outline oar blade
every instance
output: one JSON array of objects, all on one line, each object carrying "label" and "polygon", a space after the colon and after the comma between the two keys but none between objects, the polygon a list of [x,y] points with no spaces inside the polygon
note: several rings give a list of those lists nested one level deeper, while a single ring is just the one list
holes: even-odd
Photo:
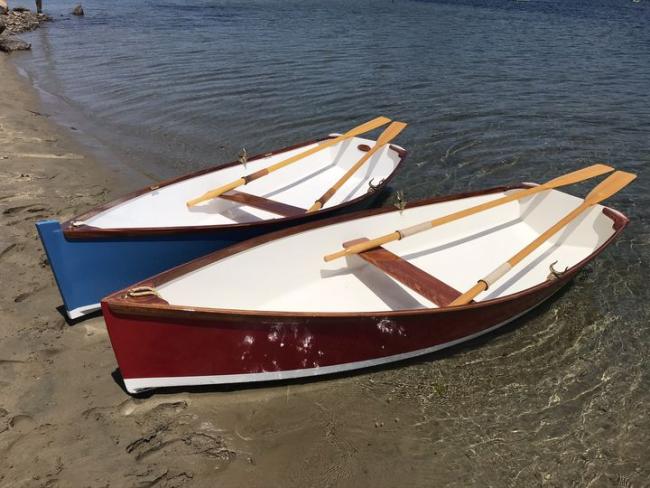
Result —
[{"label": "oar blade", "polygon": [[351,129],[344,134],[345,137],[352,137],[371,131],[388,123],[392,120],[383,116],[381,116],[362,124]]},{"label": "oar blade", "polygon": [[386,129],[379,137],[376,142],[376,146],[378,147],[386,144],[396,137],[399,133],[403,131],[407,124],[402,122],[392,122]]},{"label": "oar blade", "polygon": [[612,196],[624,188],[636,178],[636,175],[632,173],[621,171],[617,171],[604,180],[589,193],[585,199],[585,203],[589,205],[595,205]]},{"label": "oar blade", "polygon": [[549,181],[542,186],[549,189],[573,184],[604,174],[609,173],[615,169],[605,164],[598,163],[582,169],[560,176]]}]

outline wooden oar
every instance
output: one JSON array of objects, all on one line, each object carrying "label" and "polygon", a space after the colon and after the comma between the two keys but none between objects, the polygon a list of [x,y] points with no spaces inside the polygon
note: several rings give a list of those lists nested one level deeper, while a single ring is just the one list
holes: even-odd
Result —
[{"label": "wooden oar", "polygon": [[223,186],[207,192],[201,196],[186,202],[188,207],[194,206],[201,202],[215,198],[224,193],[262,177],[267,175],[281,168],[296,162],[329,147],[333,146],[345,140],[370,131],[390,122],[389,118],[381,116],[358,126],[335,138],[324,141],[315,147],[255,172],[244,176],[230,183]]},{"label": "wooden oar", "polygon": [[612,167],[602,164],[597,164],[563,175],[538,186],[516,192],[501,198],[481,204],[429,221],[414,225],[350,247],[323,257],[326,262],[345,256],[359,253],[382,245],[389,242],[395,241],[468,216],[517,200],[530,196],[543,191],[576,183],[613,171]]},{"label": "wooden oar", "polygon": [[328,200],[343,186],[354,173],[380,149],[387,144],[399,134],[408,124],[400,122],[392,122],[379,137],[373,147],[361,158],[328,190],[309,208],[307,212],[311,212],[316,211],[323,207]]},{"label": "wooden oar", "polygon": [[482,279],[478,281],[476,285],[453,301],[450,306],[464,305],[470,302],[480,293],[486,290],[512,268],[533,252],[541,245],[585,211],[591,207],[610,197],[622,189],[635,179],[637,175],[621,171],[618,171],[611,175],[593,189],[579,206],[548,229],[532,242],[499,267]]}]

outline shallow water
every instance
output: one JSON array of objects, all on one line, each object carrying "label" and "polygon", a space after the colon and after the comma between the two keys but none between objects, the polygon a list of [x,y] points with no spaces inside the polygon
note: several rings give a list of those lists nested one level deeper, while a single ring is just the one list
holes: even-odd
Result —
[{"label": "shallow water", "polygon": [[[445,354],[393,368],[320,384],[321,395],[367,394],[377,401],[368,408],[379,418],[399,415],[402,423],[392,428],[392,445],[379,453],[409,460],[414,472],[401,465],[392,475],[453,485],[643,486],[650,477],[650,423],[646,414],[650,398],[650,309],[646,287],[650,261],[650,2],[618,1],[379,1],[375,2],[255,1],[85,1],[86,18],[68,18],[68,3],[55,0],[45,6],[58,18],[45,28],[25,36],[34,44],[33,52],[16,57],[21,67],[75,120],[132,166],[162,178],[233,158],[243,145],[252,153],[280,147],[332,131],[341,131],[381,113],[411,123],[398,142],[410,150],[409,159],[393,185],[411,199],[510,182],[543,180],[598,160],[638,173],[640,178],[610,202],[632,219],[625,235],[557,298],[502,332]],[[339,421],[338,436],[363,450],[356,424],[343,420],[356,401],[340,402],[329,413]],[[569,190],[582,195],[593,183],[588,183]],[[314,384],[294,386],[308,395]]]}]

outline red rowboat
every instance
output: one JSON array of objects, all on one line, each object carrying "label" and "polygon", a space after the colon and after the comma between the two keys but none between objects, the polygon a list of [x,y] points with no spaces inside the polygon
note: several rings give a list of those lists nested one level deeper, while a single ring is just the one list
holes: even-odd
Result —
[{"label": "red rowboat", "polygon": [[[555,221],[582,203],[582,199],[554,190],[547,190],[381,247],[326,263],[322,257],[345,242],[411,225],[494,200],[535,185],[519,185],[414,202],[402,210],[374,209],[291,228],[240,243],[171,270],[103,299],[102,306],[112,345],[129,393],[157,387],[261,381],[319,375],[358,369],[429,353],[485,334],[517,318],[552,296],[618,236],[629,220],[620,212],[596,204],[507,273],[501,280],[466,306],[448,305],[486,273],[544,232]],[[549,266],[555,262],[564,272],[549,273]]]}]

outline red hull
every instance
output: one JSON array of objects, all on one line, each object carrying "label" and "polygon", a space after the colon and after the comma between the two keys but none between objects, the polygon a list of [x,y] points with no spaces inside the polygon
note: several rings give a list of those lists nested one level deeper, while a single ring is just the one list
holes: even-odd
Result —
[{"label": "red hull", "polygon": [[[399,360],[448,347],[494,329],[511,321],[540,304],[569,282],[577,273],[616,238],[628,222],[623,215],[606,208],[604,212],[612,221],[615,233],[589,256],[557,278],[508,296],[457,307],[369,313],[315,313],[261,312],[192,308],[171,305],[156,297],[136,298],[126,297],[124,292],[114,293],[101,303],[113,348],[127,389],[132,392],[155,387],[259,381],[310,376],[356,369]],[[392,210],[375,209],[291,228],[236,245],[166,272],[138,285],[156,286],[205,265],[264,242],[317,227]],[[416,202],[409,206],[425,205],[432,202],[463,197],[468,194]],[[501,190],[491,189],[481,193]]]},{"label": "red hull", "polygon": [[[350,364],[366,361],[377,364],[423,353],[457,343],[504,324],[538,305],[567,282],[563,279],[535,294],[523,297],[515,302],[501,302],[485,307],[453,311],[415,311],[398,317],[387,315],[348,317],[290,317],[282,316],[261,318],[224,314],[208,319],[195,319],[189,311],[185,316],[167,317],[132,316],[113,311],[108,304],[103,303],[103,312],[122,376],[126,381],[137,378],[224,377],[205,379],[206,383],[222,383],[314,375],[360,367]],[[287,372],[305,370],[294,374],[260,375],[260,373]],[[255,375],[248,378],[228,378],[227,375]]]}]

